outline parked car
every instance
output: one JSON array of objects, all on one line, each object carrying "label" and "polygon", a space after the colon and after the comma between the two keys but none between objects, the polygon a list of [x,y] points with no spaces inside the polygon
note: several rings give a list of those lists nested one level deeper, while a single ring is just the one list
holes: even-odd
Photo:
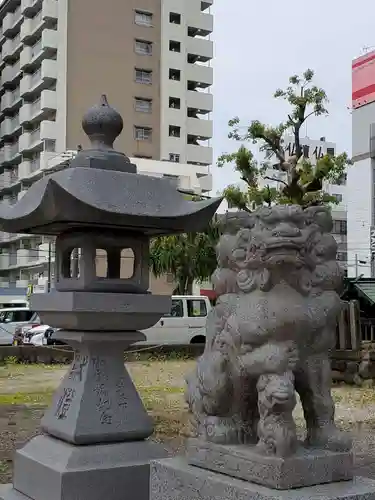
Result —
[{"label": "parked car", "polygon": [[[34,344],[33,338],[37,336],[41,336],[45,339],[45,333],[49,331],[51,329],[53,333],[53,330],[49,325],[40,325],[30,328],[23,332],[23,338],[22,343],[25,345],[31,344],[32,345],[42,345],[42,341],[41,343]],[[20,331],[22,328],[24,327],[20,327]]]},{"label": "parked car", "polygon": [[16,330],[19,332],[19,327],[24,327],[25,330],[35,326],[40,325],[40,319],[38,314],[26,307],[21,307],[17,308],[8,308],[0,309],[0,345],[14,345]]},{"label": "parked car", "polygon": [[137,343],[140,344],[156,345],[169,344],[204,344],[206,339],[206,321],[208,313],[212,307],[208,297],[204,296],[172,296],[172,305],[170,314],[163,317],[152,327],[143,331],[148,340]]},{"label": "parked car", "polygon": [[25,333],[24,344],[28,345],[39,346],[62,345],[67,345],[62,341],[54,338],[53,334],[58,330],[54,328],[47,325],[42,325],[32,328]]}]

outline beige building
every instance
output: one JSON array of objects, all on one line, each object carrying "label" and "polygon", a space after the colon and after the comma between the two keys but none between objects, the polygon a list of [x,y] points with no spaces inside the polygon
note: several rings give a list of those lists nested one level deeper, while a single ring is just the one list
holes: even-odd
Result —
[{"label": "beige building", "polygon": [[[124,131],[115,146],[141,163],[139,170],[148,175],[165,175],[182,186],[189,185],[189,189],[205,192],[212,188],[212,179],[209,170],[212,160],[212,149],[209,143],[212,136],[211,112],[213,108],[213,98],[210,89],[213,82],[213,72],[210,62],[213,56],[213,44],[210,37],[213,27],[213,16],[208,12],[213,0],[4,0],[0,8],[1,83],[0,88],[0,203],[8,205],[20,199],[32,183],[52,167],[69,159],[79,143],[86,147],[87,141],[81,129],[81,117],[91,105],[96,104],[103,93],[124,118]],[[48,242],[42,238],[0,233],[0,286],[25,286],[39,276],[44,276],[48,254]],[[160,287],[170,289],[170,284],[162,283]]]}]

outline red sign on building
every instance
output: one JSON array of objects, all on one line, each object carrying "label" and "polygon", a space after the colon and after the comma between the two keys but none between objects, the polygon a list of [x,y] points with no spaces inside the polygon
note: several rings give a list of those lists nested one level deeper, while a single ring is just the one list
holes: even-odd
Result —
[{"label": "red sign on building", "polygon": [[355,59],[352,63],[352,107],[355,109],[375,101],[375,50]]}]

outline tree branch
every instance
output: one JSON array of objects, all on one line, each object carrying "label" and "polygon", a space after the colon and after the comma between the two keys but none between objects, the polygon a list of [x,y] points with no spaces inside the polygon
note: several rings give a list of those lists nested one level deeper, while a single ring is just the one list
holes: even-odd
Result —
[{"label": "tree branch", "polygon": [[303,124],[308,118],[316,113],[315,110],[311,112],[304,117],[304,122],[303,120]]},{"label": "tree branch", "polygon": [[263,139],[270,147],[275,154],[279,161],[283,163],[285,162],[285,155],[283,155],[280,151],[280,149],[275,146],[275,145],[270,139],[263,135],[261,135],[260,134],[259,139]]},{"label": "tree branch", "polygon": [[288,184],[284,181],[280,179],[268,176],[263,177],[265,178],[263,179],[268,180],[279,182],[285,185],[286,186],[288,186]]}]

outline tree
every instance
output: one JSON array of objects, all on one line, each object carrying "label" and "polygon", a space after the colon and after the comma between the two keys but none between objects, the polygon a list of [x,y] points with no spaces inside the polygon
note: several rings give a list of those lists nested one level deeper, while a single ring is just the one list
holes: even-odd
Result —
[{"label": "tree", "polygon": [[151,243],[150,250],[150,263],[152,272],[156,277],[166,274],[171,274],[177,286],[173,293],[178,295],[191,294],[194,281],[202,282],[210,278],[217,265],[215,248],[220,236],[219,222],[215,218],[208,226],[205,231],[192,233],[175,235],[155,238]]},{"label": "tree", "polygon": [[[326,107],[328,101],[325,91],[313,83],[314,72],[308,68],[301,76],[295,75],[289,78],[289,85],[285,90],[279,89],[274,94],[274,98],[286,100],[290,107],[290,111],[285,121],[277,126],[268,126],[257,120],[251,122],[249,126],[241,127],[239,116],[229,121],[230,132],[228,137],[236,141],[247,142],[259,145],[259,150],[265,154],[265,161],[258,163],[249,149],[242,144],[237,152],[220,156],[217,165],[221,167],[228,163],[234,163],[234,167],[246,185],[246,191],[235,185],[228,186],[223,193],[229,204],[242,210],[251,211],[258,206],[276,203],[287,204],[298,204],[304,206],[315,204],[338,203],[335,198],[324,192],[324,182],[339,183],[351,161],[346,153],[335,156],[327,154],[317,160],[316,165],[312,165],[306,154],[300,136],[302,126],[311,116],[323,116],[328,114]],[[288,157],[284,148],[284,136],[287,131],[292,134],[294,141],[294,154]],[[271,186],[259,187],[260,179],[276,181],[283,186],[280,190]],[[275,169],[275,175],[266,175],[270,168]],[[272,158],[276,158],[276,163],[271,163]]]}]

